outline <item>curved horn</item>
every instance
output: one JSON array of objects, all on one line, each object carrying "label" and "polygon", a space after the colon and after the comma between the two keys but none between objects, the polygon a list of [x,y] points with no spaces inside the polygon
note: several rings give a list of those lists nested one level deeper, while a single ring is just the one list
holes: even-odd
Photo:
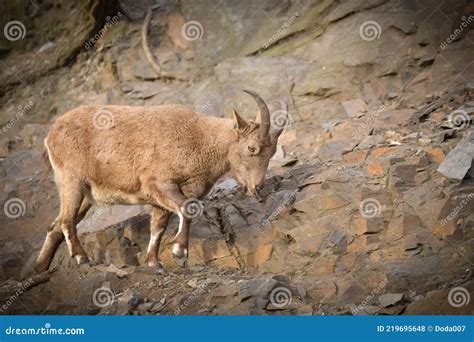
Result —
[{"label": "curved horn", "polygon": [[256,93],[250,90],[242,90],[252,96],[257,103],[259,109],[259,113],[257,117],[258,118],[260,118],[260,122],[259,137],[260,141],[264,141],[267,139],[270,127],[270,115],[269,110],[263,99]]}]

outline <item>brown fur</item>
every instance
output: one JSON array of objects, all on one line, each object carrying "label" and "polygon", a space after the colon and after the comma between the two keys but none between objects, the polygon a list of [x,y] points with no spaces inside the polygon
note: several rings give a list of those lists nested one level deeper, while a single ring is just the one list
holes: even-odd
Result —
[{"label": "brown fur", "polygon": [[[45,142],[60,194],[61,206],[60,214],[48,230],[48,235],[38,258],[36,268],[38,272],[47,269],[57,247],[65,236],[70,253],[80,263],[87,262],[87,256],[77,239],[76,224],[84,217],[91,205],[132,204],[149,204],[153,206],[151,226],[151,237],[146,259],[148,266],[159,266],[157,255],[160,241],[171,213],[180,215],[180,228],[175,240],[174,256],[178,259],[187,259],[189,220],[182,215],[184,200],[192,198],[203,198],[220,176],[230,171],[252,195],[263,182],[270,158],[274,154],[279,132],[267,134],[265,141],[261,139],[262,130],[259,123],[247,122],[234,112],[234,120],[203,116],[184,106],[178,105],[165,105],[154,107],[139,107],[90,105],[74,109],[57,119],[51,128]],[[101,129],[97,128],[96,113],[106,111],[113,117],[113,124]]]}]

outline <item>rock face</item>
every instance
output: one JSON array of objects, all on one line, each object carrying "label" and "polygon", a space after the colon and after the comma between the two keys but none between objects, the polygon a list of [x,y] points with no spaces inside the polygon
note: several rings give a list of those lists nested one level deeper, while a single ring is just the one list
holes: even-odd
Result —
[{"label": "rock face", "polygon": [[[0,43],[0,52],[10,51],[12,56],[18,57],[6,59],[7,63],[0,74],[0,89],[4,89],[12,85],[26,82],[49,71],[62,66],[72,60],[79,50],[88,50],[89,39],[106,26],[110,19],[109,15],[117,15],[117,9],[112,0],[87,0],[80,7],[65,1],[59,1],[52,10],[53,3],[47,1],[41,4],[30,4],[26,1],[3,2],[0,22],[6,33]],[[50,35],[55,38],[55,42],[43,40]],[[70,16],[71,21],[65,22],[63,16]],[[35,25],[30,24],[34,19]]]},{"label": "rock face", "polygon": [[[113,314],[128,315],[233,314],[295,314],[300,315],[349,314],[464,314],[472,312],[473,296],[472,266],[474,259],[474,185],[472,169],[472,151],[474,94],[471,64],[473,31],[467,31],[448,44],[442,42],[457,28],[451,26],[469,10],[462,1],[443,2],[434,13],[431,4],[374,1],[292,3],[270,0],[263,5],[219,2],[212,11],[200,1],[182,1],[181,6],[165,2],[155,12],[148,31],[151,52],[170,78],[162,79],[149,66],[137,41],[147,2],[122,1],[121,13],[129,18],[110,25],[98,43],[79,54],[75,61],[46,75],[33,67],[22,72],[28,75],[28,88],[3,82],[0,147],[0,193],[2,234],[0,241],[0,305],[2,314]],[[149,207],[93,208],[78,226],[81,242],[92,261],[92,267],[76,266],[62,243],[50,267],[56,271],[33,277],[31,267],[43,241],[46,229],[57,215],[59,203],[52,175],[43,181],[42,143],[51,119],[76,106],[92,102],[151,106],[166,103],[183,103],[206,115],[229,117],[232,106],[247,117],[254,117],[255,106],[239,91],[249,87],[262,95],[275,116],[281,108],[274,101],[287,100],[292,121],[280,138],[277,153],[271,162],[260,201],[245,195],[234,179],[223,177],[204,201],[204,212],[192,222],[188,267],[182,270],[173,263],[170,246],[177,229],[177,217],[172,217],[159,249],[165,271],[143,267],[149,235]],[[29,35],[23,43],[51,53],[60,42],[41,41]],[[19,48],[1,59],[9,66],[30,55]],[[192,22],[196,36],[184,29]],[[364,28],[370,23],[375,36]],[[41,15],[49,13],[46,5]]]}]

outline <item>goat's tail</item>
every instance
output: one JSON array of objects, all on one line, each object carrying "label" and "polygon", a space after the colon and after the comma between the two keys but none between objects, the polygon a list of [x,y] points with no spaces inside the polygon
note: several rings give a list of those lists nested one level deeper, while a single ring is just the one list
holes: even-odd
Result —
[{"label": "goat's tail", "polygon": [[45,163],[46,168],[44,172],[43,173],[43,177],[41,181],[42,184],[48,177],[52,170],[52,165],[49,159],[49,155],[47,150],[45,149],[42,154],[42,158],[44,163]]}]

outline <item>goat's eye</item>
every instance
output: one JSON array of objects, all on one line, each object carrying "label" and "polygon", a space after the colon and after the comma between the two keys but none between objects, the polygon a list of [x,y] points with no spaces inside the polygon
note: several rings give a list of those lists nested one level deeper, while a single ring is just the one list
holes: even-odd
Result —
[{"label": "goat's eye", "polygon": [[255,147],[251,146],[248,146],[248,150],[252,153],[256,152],[255,151]]}]

